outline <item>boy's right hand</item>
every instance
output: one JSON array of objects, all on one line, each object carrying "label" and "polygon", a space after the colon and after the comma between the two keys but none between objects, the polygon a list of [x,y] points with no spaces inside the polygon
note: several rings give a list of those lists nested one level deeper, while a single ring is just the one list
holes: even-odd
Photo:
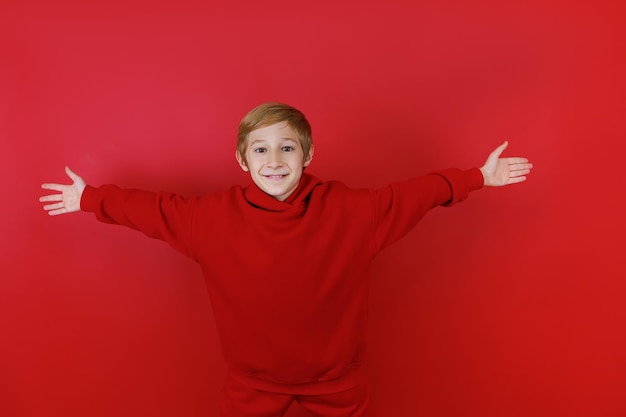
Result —
[{"label": "boy's right hand", "polygon": [[79,211],[82,194],[86,186],[85,181],[79,176],[67,167],[65,167],[66,174],[73,180],[73,184],[69,185],[57,184],[42,184],[41,188],[49,190],[57,191],[58,193],[48,195],[40,197],[39,202],[56,202],[53,204],[44,205],[43,207],[51,216]]}]

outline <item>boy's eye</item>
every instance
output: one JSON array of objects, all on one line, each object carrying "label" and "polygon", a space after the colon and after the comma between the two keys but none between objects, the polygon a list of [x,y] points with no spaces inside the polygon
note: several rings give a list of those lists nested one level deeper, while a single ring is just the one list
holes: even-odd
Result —
[{"label": "boy's eye", "polygon": [[294,147],[292,146],[283,146],[282,149],[284,152],[290,152],[294,150]]},{"label": "boy's eye", "polygon": [[262,153],[266,151],[266,149],[262,147],[258,147],[260,148],[256,148],[255,147],[254,152],[258,153]]}]

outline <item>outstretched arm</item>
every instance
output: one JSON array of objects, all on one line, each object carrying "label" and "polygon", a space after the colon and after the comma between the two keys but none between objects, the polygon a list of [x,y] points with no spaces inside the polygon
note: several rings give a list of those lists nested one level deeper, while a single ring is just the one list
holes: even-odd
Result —
[{"label": "outstretched arm", "polygon": [[43,207],[52,216],[79,211],[91,212],[95,214],[96,218],[104,223],[122,225],[142,232],[149,237],[164,240],[177,250],[188,256],[194,256],[192,246],[191,232],[194,228],[192,222],[197,199],[184,197],[176,194],[162,192],[158,193],[135,189],[122,189],[114,185],[104,185],[96,188],[88,186],[82,178],[66,167],[66,173],[74,183],[68,185],[62,184],[41,184],[44,189],[58,192],[40,197],[40,202],[51,202]]},{"label": "outstretched arm", "polygon": [[85,181],[68,167],[65,168],[66,173],[73,182],[69,185],[49,183],[42,184],[42,189],[57,191],[58,193],[48,195],[40,197],[39,202],[52,202],[54,203],[42,206],[51,216],[80,211],[80,205],[82,194],[86,186]]},{"label": "outstretched arm", "polygon": [[480,168],[484,178],[484,186],[501,186],[518,183],[525,181],[533,166],[529,162],[527,158],[517,157],[500,158],[500,156],[507,147],[509,142],[505,141],[492,152],[487,159],[483,167]]}]

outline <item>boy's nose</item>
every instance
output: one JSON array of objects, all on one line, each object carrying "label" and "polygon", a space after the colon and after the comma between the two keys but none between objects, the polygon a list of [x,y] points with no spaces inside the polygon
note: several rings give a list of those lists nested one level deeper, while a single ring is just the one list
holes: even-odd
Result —
[{"label": "boy's nose", "polygon": [[268,164],[269,166],[273,167],[282,165],[282,160],[281,156],[279,152],[271,152],[269,153]]}]

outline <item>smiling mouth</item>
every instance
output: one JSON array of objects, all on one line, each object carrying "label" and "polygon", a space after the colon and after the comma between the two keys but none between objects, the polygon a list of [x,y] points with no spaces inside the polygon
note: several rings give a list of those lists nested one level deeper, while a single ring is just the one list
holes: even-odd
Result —
[{"label": "smiling mouth", "polygon": [[284,175],[265,175],[266,178],[274,180],[275,179],[281,179],[285,177],[286,175],[286,174]]}]

